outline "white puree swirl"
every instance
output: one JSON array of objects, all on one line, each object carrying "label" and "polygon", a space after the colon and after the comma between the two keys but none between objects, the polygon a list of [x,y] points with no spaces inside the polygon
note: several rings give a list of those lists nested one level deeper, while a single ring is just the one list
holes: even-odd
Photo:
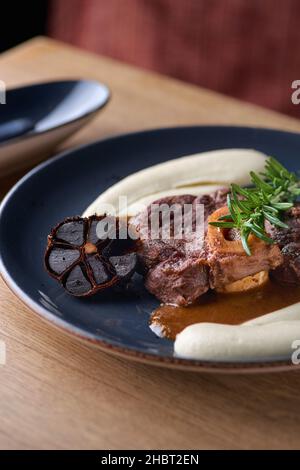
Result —
[{"label": "white puree swirl", "polygon": [[258,172],[263,170],[266,156],[262,153],[251,149],[226,149],[200,153],[171,160],[145,169],[130,175],[106,190],[85,210],[83,216],[88,216],[96,214],[108,213],[107,204],[114,206],[116,214],[120,213],[118,209],[120,196],[127,196],[128,215],[132,216],[141,210],[140,204],[149,204],[159,198],[170,195],[183,194],[197,195],[210,193],[233,182],[243,185],[250,183],[249,174],[251,170]]},{"label": "white puree swirl", "polygon": [[[119,196],[126,196],[128,201],[128,215],[135,215],[140,209],[139,203],[148,204],[157,199],[164,196],[178,194],[188,194],[197,195],[211,192],[216,189],[234,182],[244,185],[249,183],[249,174],[251,170],[258,172],[263,170],[266,156],[254,150],[244,149],[227,149],[201,153],[195,155],[182,157],[144,169],[125,178],[102,193],[84,212],[85,217],[96,213],[101,215],[106,209],[106,203],[115,206],[117,214]],[[241,325],[236,326],[208,323],[201,323],[188,326],[177,337],[174,344],[174,351],[177,356],[193,359],[206,360],[229,361],[240,360],[279,359],[293,352],[292,345],[293,341],[300,339],[300,303],[288,307],[252,320]]]},{"label": "white puree swirl", "polygon": [[234,326],[230,325],[207,323],[201,323],[190,325],[177,335],[174,345],[174,349],[176,356],[192,359],[205,360],[228,361],[243,361],[269,359],[281,359],[289,355],[291,356],[294,350],[293,345],[294,341],[300,340],[300,303],[295,304],[268,314],[242,324]]}]

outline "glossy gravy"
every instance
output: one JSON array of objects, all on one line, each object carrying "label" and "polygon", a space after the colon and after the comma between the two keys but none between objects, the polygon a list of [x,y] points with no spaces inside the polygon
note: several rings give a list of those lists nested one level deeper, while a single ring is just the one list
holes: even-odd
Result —
[{"label": "glossy gravy", "polygon": [[160,336],[175,340],[176,335],[189,325],[196,323],[204,322],[230,324],[234,325],[242,323],[252,319],[288,306],[300,301],[300,287],[282,285],[269,281],[263,287],[249,291],[245,293],[221,294],[211,291],[201,297],[197,304],[189,307],[178,307],[167,305],[163,305],[157,308],[153,313],[150,320],[150,326],[153,331]]}]

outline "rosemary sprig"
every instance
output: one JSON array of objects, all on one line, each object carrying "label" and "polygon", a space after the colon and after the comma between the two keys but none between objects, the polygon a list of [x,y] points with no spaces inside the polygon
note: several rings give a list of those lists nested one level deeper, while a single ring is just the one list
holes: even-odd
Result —
[{"label": "rosemary sprig", "polygon": [[268,158],[265,165],[265,171],[259,175],[254,172],[250,173],[251,179],[253,186],[248,188],[243,188],[236,184],[231,184],[231,190],[227,197],[228,215],[223,216],[216,222],[211,222],[210,224],[217,227],[226,228],[234,228],[239,230],[243,247],[248,256],[252,255],[248,242],[249,235],[252,233],[265,242],[269,244],[274,243],[274,240],[267,235],[265,228],[265,221],[268,220],[271,224],[280,228],[289,228],[282,220],[283,212],[291,208],[297,198],[300,194],[300,181],[296,174],[290,172],[274,158]]}]

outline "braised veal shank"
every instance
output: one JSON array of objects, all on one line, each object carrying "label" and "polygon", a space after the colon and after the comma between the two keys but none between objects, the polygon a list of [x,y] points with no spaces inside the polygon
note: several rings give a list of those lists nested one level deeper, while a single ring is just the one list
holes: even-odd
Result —
[{"label": "braised veal shank", "polygon": [[155,201],[155,204],[180,205],[191,204],[192,217],[195,218],[194,212],[197,204],[204,204],[204,240],[199,243],[197,230],[184,235],[182,239],[176,239],[172,237],[168,240],[152,239],[149,235],[145,237],[145,231],[149,230],[150,224],[145,223],[146,219],[150,217],[151,206],[145,211],[136,216],[131,222],[141,236],[138,246],[138,254],[146,269],[145,284],[148,290],[164,303],[186,306],[193,303],[203,294],[210,289],[218,288],[259,272],[273,270],[283,264],[288,255],[281,252],[282,247],[276,244],[268,245],[251,234],[249,241],[252,251],[252,256],[247,256],[241,245],[238,235],[234,233],[226,234],[224,230],[212,226],[207,223],[229,211],[226,207],[226,197],[229,190],[225,188],[210,195],[205,195],[197,197],[188,195],[169,197]]}]

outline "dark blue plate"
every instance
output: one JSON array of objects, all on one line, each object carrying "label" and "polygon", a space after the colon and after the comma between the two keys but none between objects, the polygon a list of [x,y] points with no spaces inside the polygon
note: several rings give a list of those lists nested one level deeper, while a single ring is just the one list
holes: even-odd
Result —
[{"label": "dark blue plate", "polygon": [[158,305],[157,301],[144,290],[142,283],[137,280],[130,295],[98,296],[87,299],[78,299],[68,296],[58,284],[45,273],[43,259],[48,234],[51,227],[66,217],[80,214],[103,191],[120,179],[131,173],[154,164],[180,156],[214,149],[229,148],[254,148],[276,157],[291,170],[297,170],[300,166],[300,134],[263,129],[232,127],[184,127],[148,131],[111,138],[69,151],[38,166],[25,176],[10,192],[2,203],[0,213],[0,270],[4,279],[12,290],[39,315],[67,331],[110,351],[152,363],[203,370],[237,370],[278,369],[289,365],[288,358],[277,359],[267,358],[264,362],[228,364],[177,359],[173,357],[173,345],[171,341],[157,338],[148,327],[150,312]]}]

